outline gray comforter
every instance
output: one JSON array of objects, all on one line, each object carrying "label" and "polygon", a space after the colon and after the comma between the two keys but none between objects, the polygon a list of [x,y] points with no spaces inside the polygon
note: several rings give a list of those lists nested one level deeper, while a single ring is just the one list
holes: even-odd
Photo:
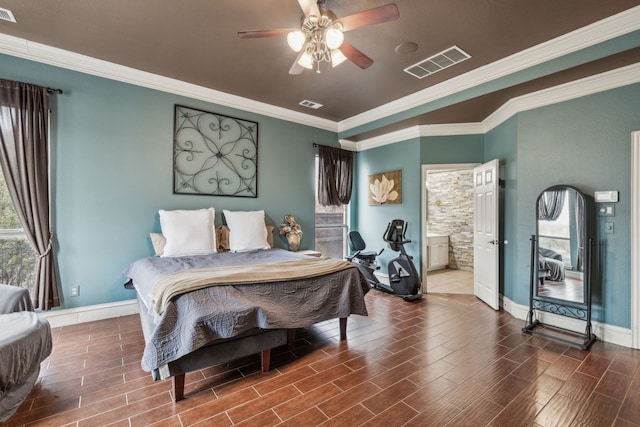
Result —
[{"label": "gray comforter", "polygon": [[[321,321],[349,316],[350,314],[367,315],[364,297],[370,287],[357,268],[349,269],[313,278],[272,283],[214,286],[181,295],[170,300],[162,316],[156,316],[156,326],[144,350],[142,361],[143,370],[152,371],[216,340],[233,337],[255,328],[272,329],[305,327]],[[306,256],[279,249],[271,249],[239,253],[227,252],[204,256],[176,257],[172,258],[148,257],[133,262],[123,273],[130,281],[147,307],[151,307],[147,295],[154,283],[162,276],[185,269],[202,268],[275,262],[299,258]]]},{"label": "gray comforter", "polygon": [[547,272],[548,274],[546,278],[547,280],[556,281],[565,281],[565,266],[561,255],[557,252],[553,250],[541,247],[539,249],[539,269]]}]

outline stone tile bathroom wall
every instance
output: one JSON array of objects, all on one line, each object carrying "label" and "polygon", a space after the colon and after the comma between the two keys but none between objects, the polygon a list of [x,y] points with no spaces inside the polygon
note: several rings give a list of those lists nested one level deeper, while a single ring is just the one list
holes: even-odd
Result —
[{"label": "stone tile bathroom wall", "polygon": [[428,233],[449,235],[449,259],[448,268],[464,270],[473,270],[473,170],[460,170],[458,171],[429,171],[427,179],[427,227]]}]

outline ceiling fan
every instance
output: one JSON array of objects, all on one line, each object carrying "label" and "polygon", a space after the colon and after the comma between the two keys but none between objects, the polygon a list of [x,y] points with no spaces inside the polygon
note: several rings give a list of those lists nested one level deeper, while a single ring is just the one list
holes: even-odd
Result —
[{"label": "ceiling fan", "polygon": [[300,29],[280,29],[245,31],[238,32],[239,38],[254,38],[286,36],[289,45],[298,55],[288,74],[301,74],[305,68],[312,69],[316,64],[316,71],[320,73],[320,62],[332,63],[333,68],[348,59],[360,68],[365,69],[373,64],[373,60],[356,48],[344,40],[344,32],[372,25],[393,21],[399,18],[399,12],[396,4],[390,4],[367,10],[339,19],[331,10],[324,8],[324,0],[297,0],[305,16]]}]

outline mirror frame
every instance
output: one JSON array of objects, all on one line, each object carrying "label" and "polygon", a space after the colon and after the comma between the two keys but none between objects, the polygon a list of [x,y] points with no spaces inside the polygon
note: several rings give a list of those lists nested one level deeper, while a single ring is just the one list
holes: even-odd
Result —
[{"label": "mirror frame", "polygon": [[[554,185],[543,190],[536,200],[536,234],[531,235],[530,284],[529,310],[527,316],[525,325],[522,329],[523,333],[539,335],[575,346],[585,351],[598,338],[592,331],[591,314],[591,285],[593,262],[593,242],[592,231],[594,231],[593,216],[588,214],[594,212],[593,199],[587,196],[576,187],[569,185]],[[538,295],[537,289],[539,281],[538,234],[538,210],[539,200],[546,191],[562,189],[567,188],[575,190],[581,197],[584,206],[583,231],[584,235],[583,256],[583,289],[584,301],[579,303],[574,301],[560,299]],[[581,333],[562,327],[543,322],[540,317],[541,311],[585,321],[585,332]],[[556,329],[565,335],[581,337],[582,342],[577,342],[568,338],[545,332],[545,328],[538,330],[538,326],[545,326],[551,329]]]},{"label": "mirror frame", "polygon": [[[587,251],[588,241],[589,237],[587,227],[587,200],[584,194],[576,187],[569,185],[554,185],[543,190],[536,199],[536,212],[535,216],[536,220],[535,231],[535,254],[539,255],[539,248],[540,238],[539,225],[540,221],[539,216],[539,208],[541,200],[544,194],[549,191],[568,190],[573,190],[579,198],[582,205],[582,226],[580,231],[576,226],[577,233],[582,234],[583,238],[582,245],[579,245],[578,252],[582,252],[582,299],[579,301],[548,296],[539,295],[540,279],[540,268],[535,268],[532,264],[532,268],[535,272],[535,283],[534,296],[536,300],[554,301],[579,306],[586,306],[588,297],[588,277],[589,261]],[[538,261],[536,256],[536,266]],[[565,203],[569,202],[568,198]]]}]

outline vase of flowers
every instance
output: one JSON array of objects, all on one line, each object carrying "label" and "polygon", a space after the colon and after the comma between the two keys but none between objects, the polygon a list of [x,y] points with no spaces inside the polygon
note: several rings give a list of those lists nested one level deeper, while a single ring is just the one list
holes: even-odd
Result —
[{"label": "vase of flowers", "polygon": [[285,215],[282,220],[279,230],[279,234],[282,240],[286,246],[288,250],[295,252],[299,250],[300,243],[301,237],[303,233],[300,226],[297,222],[295,216],[291,215]]}]

